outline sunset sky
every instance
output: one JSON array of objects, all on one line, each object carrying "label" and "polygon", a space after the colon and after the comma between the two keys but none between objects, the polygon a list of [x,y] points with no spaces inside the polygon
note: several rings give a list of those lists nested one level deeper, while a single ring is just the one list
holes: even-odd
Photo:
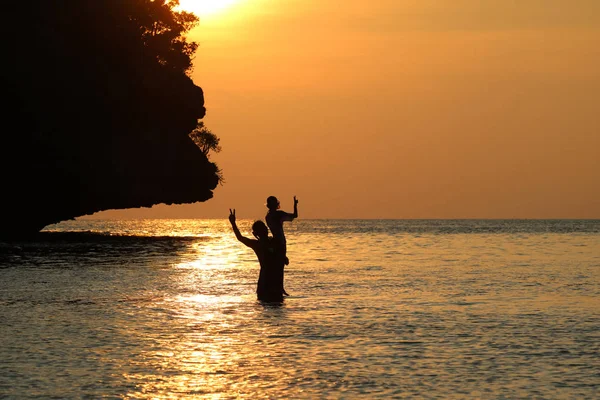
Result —
[{"label": "sunset sky", "polygon": [[239,218],[264,218],[266,196],[279,196],[284,210],[292,210],[292,196],[298,195],[300,218],[600,218],[600,0],[238,0],[221,9],[195,8],[202,0],[186,0],[181,5],[200,14],[200,24],[189,36],[199,44],[192,78],[205,91],[206,126],[221,138],[222,152],[211,157],[224,170],[225,184],[216,188],[214,198],[204,203],[96,213],[95,218],[175,217],[188,218],[227,218],[229,208],[236,208]]}]

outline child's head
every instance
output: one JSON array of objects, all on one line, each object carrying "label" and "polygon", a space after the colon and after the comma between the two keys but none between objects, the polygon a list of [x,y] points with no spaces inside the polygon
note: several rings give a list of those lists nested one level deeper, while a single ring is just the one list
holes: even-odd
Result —
[{"label": "child's head", "polygon": [[252,228],[252,232],[255,237],[259,239],[268,237],[268,229],[264,222],[259,220],[258,220],[253,223]]},{"label": "child's head", "polygon": [[274,196],[269,196],[267,199],[267,200],[266,204],[270,211],[271,210],[276,210],[280,208],[280,203],[278,199]]}]

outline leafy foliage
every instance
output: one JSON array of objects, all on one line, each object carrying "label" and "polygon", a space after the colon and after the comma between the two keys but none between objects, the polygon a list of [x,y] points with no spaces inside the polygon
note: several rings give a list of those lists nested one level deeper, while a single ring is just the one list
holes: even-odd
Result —
[{"label": "leafy foliage", "polygon": [[174,10],[179,4],[179,0],[130,0],[133,7],[129,17],[130,22],[135,24],[148,51],[154,54],[158,62],[162,65],[186,72],[190,72],[192,67],[192,57],[198,46],[196,42],[187,42],[185,34],[198,23],[198,17],[192,13]]},{"label": "leafy foliage", "polygon": [[211,131],[205,126],[204,122],[199,121],[196,128],[189,134],[190,137],[203,153],[208,157],[210,151],[217,153],[221,151],[221,146],[219,145],[220,139]]},{"label": "leafy foliage", "polygon": [[[208,129],[202,121],[198,121],[196,128],[188,135],[208,159],[210,151],[218,153],[223,149],[219,146],[220,140],[213,132]],[[218,167],[217,163],[212,163],[215,169],[215,173],[218,178],[219,184],[224,184],[224,178],[222,169]]]}]

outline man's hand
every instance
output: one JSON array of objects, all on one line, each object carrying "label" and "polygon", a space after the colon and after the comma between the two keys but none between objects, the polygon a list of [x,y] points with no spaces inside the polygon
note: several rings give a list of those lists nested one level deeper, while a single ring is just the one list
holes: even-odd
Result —
[{"label": "man's hand", "polygon": [[295,195],[294,198],[294,205],[295,207],[298,203],[298,201]]},{"label": "man's hand", "polygon": [[229,209],[230,213],[229,217],[229,221],[233,224],[235,224],[236,220],[235,209]]}]

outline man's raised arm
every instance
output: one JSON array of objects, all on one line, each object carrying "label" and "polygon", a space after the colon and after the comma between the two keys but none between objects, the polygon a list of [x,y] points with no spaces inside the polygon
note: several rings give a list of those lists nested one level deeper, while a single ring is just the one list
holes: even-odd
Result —
[{"label": "man's raised arm", "polygon": [[239,230],[237,226],[236,221],[235,209],[230,209],[230,211],[229,220],[232,226],[232,228],[237,239],[244,244],[249,247],[253,247],[252,245],[254,241],[252,239],[244,237]]}]

